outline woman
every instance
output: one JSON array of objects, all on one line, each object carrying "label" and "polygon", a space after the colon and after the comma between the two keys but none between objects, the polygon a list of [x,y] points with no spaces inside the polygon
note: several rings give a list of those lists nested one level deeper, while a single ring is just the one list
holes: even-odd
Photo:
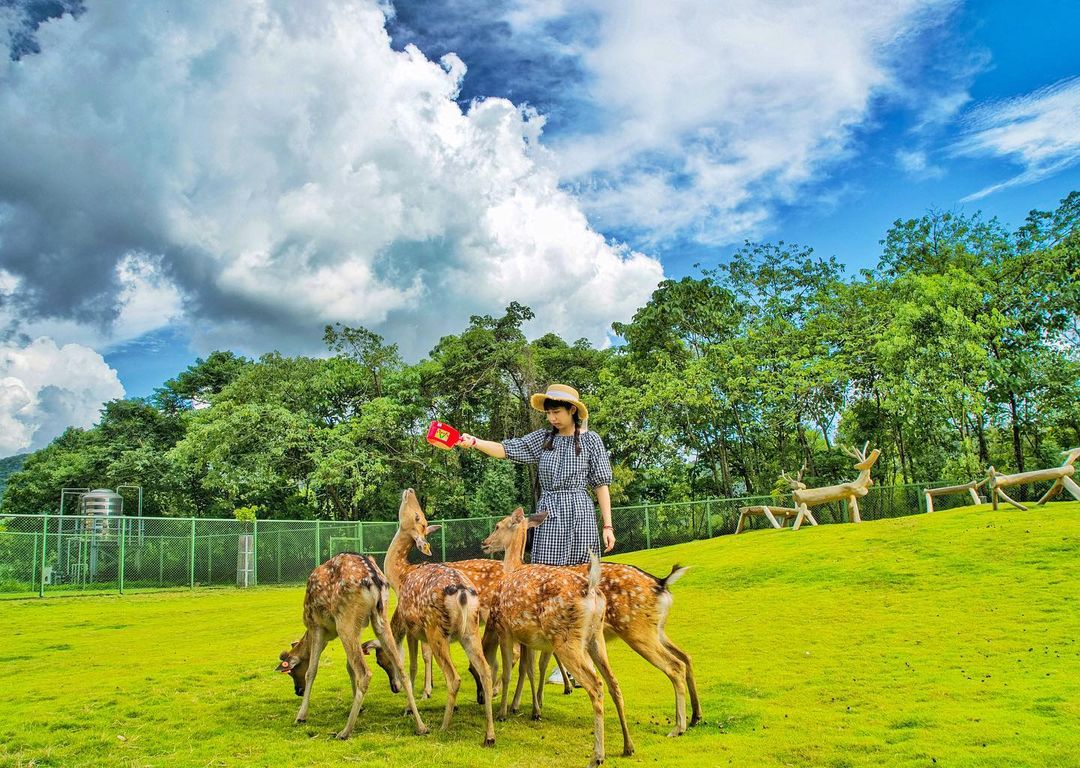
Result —
[{"label": "woman", "polygon": [[464,448],[475,448],[492,457],[538,465],[541,494],[536,511],[549,511],[547,519],[535,529],[531,554],[531,563],[563,566],[587,563],[591,553],[600,554],[600,536],[597,529],[594,506],[586,488],[593,487],[600,508],[603,524],[602,533],[604,552],[611,552],[616,542],[612,524],[609,488],[612,474],[606,450],[599,436],[587,429],[588,410],[575,389],[561,384],[551,384],[545,392],[532,395],[529,402],[534,409],[545,413],[551,428],[501,442],[484,440],[463,433],[458,444]]}]

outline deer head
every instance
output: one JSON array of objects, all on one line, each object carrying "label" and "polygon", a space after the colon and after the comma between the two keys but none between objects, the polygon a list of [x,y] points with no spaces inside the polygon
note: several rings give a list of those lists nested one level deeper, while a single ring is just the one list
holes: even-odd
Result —
[{"label": "deer head", "polygon": [[309,659],[309,650],[307,642],[307,633],[300,640],[292,642],[290,649],[282,652],[279,656],[280,662],[275,671],[291,675],[294,691],[297,696],[303,696],[306,688],[306,675]]},{"label": "deer head", "polygon": [[541,525],[548,516],[548,511],[542,511],[530,516],[525,516],[523,508],[518,507],[514,512],[499,521],[492,533],[481,542],[481,549],[486,554],[491,554],[502,551],[514,553],[523,558],[523,551],[527,529]]},{"label": "deer head", "polygon": [[413,541],[417,549],[427,556],[431,556],[431,547],[426,537],[440,529],[441,525],[429,525],[425,515],[418,501],[415,491],[411,488],[404,491],[399,509],[399,527],[403,535],[409,536]]},{"label": "deer head", "polygon": [[867,441],[861,450],[852,447],[844,446],[843,450],[845,454],[855,459],[857,463],[853,467],[861,472],[868,472],[876,462],[880,454],[880,449],[874,449],[868,457],[866,452],[870,443]]},{"label": "deer head", "polygon": [[802,490],[806,488],[803,478],[807,467],[807,461],[804,459],[802,466],[798,473],[797,477],[793,479],[785,472],[781,472],[781,479],[788,484],[791,490]]},{"label": "deer head", "polygon": [[381,642],[377,639],[372,639],[362,643],[362,652],[367,655],[374,651],[376,663],[387,675],[392,693],[397,693],[401,691],[403,687],[403,682],[396,673],[389,655],[382,646]]}]

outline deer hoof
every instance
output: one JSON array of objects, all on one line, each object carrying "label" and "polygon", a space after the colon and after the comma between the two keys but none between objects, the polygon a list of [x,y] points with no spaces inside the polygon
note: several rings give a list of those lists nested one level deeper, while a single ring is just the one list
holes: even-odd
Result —
[{"label": "deer hoof", "polygon": [[492,735],[492,737],[486,737],[483,742],[482,746],[487,747],[493,747],[495,744],[495,739]]},{"label": "deer hoof", "polygon": [[684,731],[676,728],[667,734],[667,738],[672,738],[684,735]]},{"label": "deer hoof", "polygon": [[635,752],[633,746],[624,748],[622,755],[624,757],[628,757],[632,756]]},{"label": "deer hoof", "polygon": [[540,712],[533,712],[530,718],[534,721],[539,721],[543,718],[542,717]]},{"label": "deer hoof", "polygon": [[703,720],[701,713],[693,714],[689,724],[691,727],[696,725]]},{"label": "deer hoof", "polygon": [[301,725],[306,723],[306,718],[298,718],[294,720],[294,725]]},{"label": "deer hoof", "polygon": [[338,740],[346,740],[351,736],[351,731],[347,730],[343,730],[335,735]]},{"label": "deer hoof", "polygon": [[417,735],[427,735],[429,732],[429,728],[425,725],[419,725],[416,730]]}]

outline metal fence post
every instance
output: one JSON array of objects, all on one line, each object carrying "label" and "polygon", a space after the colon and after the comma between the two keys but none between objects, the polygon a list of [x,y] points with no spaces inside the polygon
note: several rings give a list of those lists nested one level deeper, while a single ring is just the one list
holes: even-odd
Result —
[{"label": "metal fence post", "polygon": [[41,561],[41,566],[39,584],[39,597],[44,597],[46,558],[47,560],[47,535],[48,517],[47,513],[42,516],[43,521],[42,532]]},{"label": "metal fence post", "polygon": [[713,536],[713,532],[711,514],[711,501],[706,499],[705,506],[707,526],[707,535],[710,540]]},{"label": "metal fence post", "polygon": [[258,587],[258,521],[256,518],[253,522],[253,566],[252,570],[253,574],[253,585]]},{"label": "metal fence post", "polygon": [[191,540],[189,553],[190,557],[189,579],[190,583],[189,585],[193,590],[195,582],[195,561],[196,539],[196,522],[193,516],[190,521],[191,524],[190,531]]},{"label": "metal fence post", "polygon": [[280,529],[276,532],[277,547],[276,552],[277,584],[281,584],[281,532]]},{"label": "metal fence post", "polygon": [[358,536],[359,552],[362,554],[366,554],[364,538],[364,527],[365,527],[363,522],[358,522]]},{"label": "metal fence post", "polygon": [[649,514],[649,506],[645,505],[644,509],[645,517],[644,524],[645,522],[646,549],[651,549],[651,536]]},{"label": "metal fence post", "polygon": [[126,523],[126,518],[121,516],[120,521],[119,559],[118,570],[118,586],[120,595],[124,595],[125,555]]},{"label": "metal fence post", "polygon": [[314,567],[318,567],[321,563],[320,556],[321,540],[320,521],[316,518],[315,535]]},{"label": "metal fence post", "polygon": [[441,558],[443,562],[446,562],[446,526],[445,522],[440,528],[441,540]]}]

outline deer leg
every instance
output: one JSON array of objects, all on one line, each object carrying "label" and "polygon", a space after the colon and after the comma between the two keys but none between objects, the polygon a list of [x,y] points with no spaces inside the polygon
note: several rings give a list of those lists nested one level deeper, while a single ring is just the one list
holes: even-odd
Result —
[{"label": "deer leg", "polygon": [[594,713],[594,753],[588,768],[596,768],[603,763],[605,758],[603,685],[601,679],[579,647],[575,648],[568,645],[563,645],[555,651],[565,665],[586,690],[592,704]]},{"label": "deer leg", "polygon": [[510,707],[510,711],[515,714],[519,713],[522,693],[526,674],[529,677],[533,700],[535,700],[535,682],[532,676],[533,654],[529,648],[522,646],[519,652],[518,673],[517,682],[512,702]]},{"label": "deer leg", "polygon": [[326,631],[321,627],[316,627],[312,632],[310,656],[309,663],[305,677],[305,689],[300,708],[295,719],[296,724],[306,722],[310,698],[314,680],[316,676],[320,657],[328,642]]},{"label": "deer leg", "polygon": [[857,498],[853,495],[848,497],[849,512],[850,518],[850,522],[857,523],[862,523]]},{"label": "deer leg", "polygon": [[661,641],[667,650],[683,663],[686,671],[686,685],[690,697],[692,713],[689,725],[692,727],[702,720],[703,716],[696,687],[691,657],[665,636],[661,636]]},{"label": "deer leg", "polygon": [[534,695],[535,707],[542,711],[546,686],[548,665],[553,655],[553,651],[541,651],[539,655],[538,680],[539,689],[534,691]]},{"label": "deer leg", "polygon": [[1022,511],[1028,511],[1027,507],[1019,503],[1014,500],[1003,491],[999,487],[997,490],[998,495],[1011,505]]},{"label": "deer leg", "polygon": [[1080,487],[1070,476],[1062,476],[1061,481],[1065,489],[1078,501],[1080,501]]},{"label": "deer leg", "polygon": [[687,671],[684,663],[662,643],[654,633],[645,634],[640,635],[630,635],[624,638],[629,646],[647,661],[666,675],[672,683],[675,694],[676,726],[668,735],[669,737],[682,735],[687,728],[686,713],[686,679]]},{"label": "deer leg", "polygon": [[563,678],[563,695],[570,695],[573,690],[573,685],[571,681],[572,676],[569,674],[559,659],[560,658],[555,654],[555,660],[558,667]]},{"label": "deer leg", "polygon": [[427,699],[431,697],[433,689],[433,671],[432,654],[429,646],[421,642],[421,649],[424,666],[424,687],[422,693],[422,698]]},{"label": "deer leg", "polygon": [[623,736],[623,756],[632,756],[635,750],[630,735],[624,709],[624,701],[619,684],[610,666],[606,651],[606,642],[601,630],[589,644],[589,654],[607,685],[612,699],[615,705]]},{"label": "deer leg", "polygon": [[381,609],[377,609],[372,615],[372,628],[381,645],[386,650],[391,662],[394,672],[404,683],[409,711],[414,719],[417,734],[422,735],[428,733],[428,728],[423,722],[417,709],[412,682],[405,674],[400,647],[391,628],[404,632],[404,627],[400,625],[394,627],[387,619],[385,611],[385,600],[383,600]]},{"label": "deer leg", "polygon": [[[418,662],[418,639],[408,634],[406,638],[408,649],[408,659],[409,667],[408,674],[409,684],[415,687],[415,680]],[[424,653],[430,653],[430,649],[424,646]]]},{"label": "deer leg", "polygon": [[447,686],[447,700],[441,730],[446,731],[451,722],[461,681],[460,676],[457,672],[450,654],[448,638],[432,630],[427,633],[427,639],[432,649],[432,653],[444,676]]},{"label": "deer leg", "polygon": [[477,681],[482,687],[478,695],[482,694],[486,721],[486,728],[482,746],[495,746],[495,737],[493,721],[492,693],[491,686],[492,675],[490,667],[484,657],[479,636],[475,628],[471,631],[461,633],[460,642],[470,662],[470,669],[479,677]]},{"label": "deer leg", "polygon": [[352,664],[347,657],[346,662],[346,666],[347,670],[350,680],[351,687],[354,697],[356,693],[356,674],[353,668]]},{"label": "deer leg", "polygon": [[337,738],[343,740],[349,738],[352,732],[359,713],[362,709],[363,702],[371,677],[371,673],[363,658],[363,650],[359,635],[362,622],[350,622],[349,626],[340,627],[346,631],[338,633],[344,647],[350,668],[356,676],[353,700],[348,719],[344,729],[337,734]]}]

